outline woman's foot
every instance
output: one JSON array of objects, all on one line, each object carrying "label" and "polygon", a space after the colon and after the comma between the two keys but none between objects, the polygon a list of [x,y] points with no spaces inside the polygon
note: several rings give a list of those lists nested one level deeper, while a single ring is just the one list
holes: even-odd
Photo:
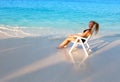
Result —
[{"label": "woman's foot", "polygon": [[57,48],[59,49],[67,47],[68,46],[58,46]]},{"label": "woman's foot", "polygon": [[65,48],[63,46],[59,46],[57,47],[58,49]]}]

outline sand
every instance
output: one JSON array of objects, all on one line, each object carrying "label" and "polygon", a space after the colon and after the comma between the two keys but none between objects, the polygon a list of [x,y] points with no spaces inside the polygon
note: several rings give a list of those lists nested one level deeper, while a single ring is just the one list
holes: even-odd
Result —
[{"label": "sand", "polygon": [[34,37],[14,38],[9,38],[3,39],[3,35],[1,40],[0,38],[0,82],[120,82],[120,63],[120,34],[109,34],[107,35],[103,35],[96,38],[90,40],[89,43],[92,49],[92,50],[91,54],[87,57],[85,55],[81,47],[78,48],[74,50],[73,55],[74,63],[73,61],[70,57],[68,53],[68,52],[70,48],[71,44],[66,48],[62,49],[56,49],[57,45],[65,38],[52,38],[52,36],[42,37]]}]

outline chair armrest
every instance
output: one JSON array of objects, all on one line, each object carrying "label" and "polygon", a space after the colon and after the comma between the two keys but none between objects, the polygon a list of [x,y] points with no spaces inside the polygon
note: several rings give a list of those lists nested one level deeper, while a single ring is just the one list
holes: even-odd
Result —
[{"label": "chair armrest", "polygon": [[75,36],[77,35],[73,36],[79,39],[86,39],[86,38],[79,36]]}]

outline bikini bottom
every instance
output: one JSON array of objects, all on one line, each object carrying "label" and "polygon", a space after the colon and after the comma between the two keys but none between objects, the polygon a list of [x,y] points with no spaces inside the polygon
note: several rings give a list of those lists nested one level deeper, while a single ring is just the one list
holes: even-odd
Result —
[{"label": "bikini bottom", "polygon": [[84,39],[81,39],[83,43],[87,40]]}]

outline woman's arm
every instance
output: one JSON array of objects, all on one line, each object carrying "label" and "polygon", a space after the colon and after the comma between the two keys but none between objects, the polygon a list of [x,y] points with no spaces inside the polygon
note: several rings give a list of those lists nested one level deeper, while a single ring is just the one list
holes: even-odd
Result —
[{"label": "woman's arm", "polygon": [[73,36],[87,37],[90,33],[90,31],[88,30],[82,33],[74,34]]}]

